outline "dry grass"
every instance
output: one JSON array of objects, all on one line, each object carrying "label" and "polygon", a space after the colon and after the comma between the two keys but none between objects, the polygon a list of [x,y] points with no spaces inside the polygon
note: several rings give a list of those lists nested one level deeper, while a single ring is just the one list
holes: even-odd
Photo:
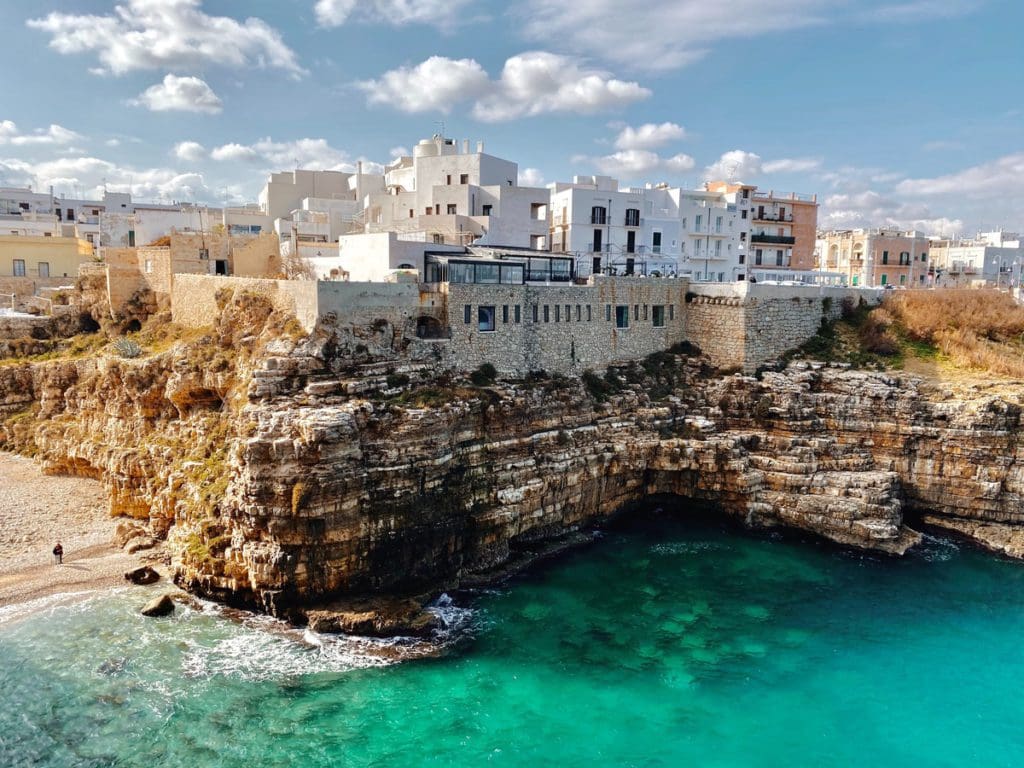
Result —
[{"label": "dry grass", "polygon": [[941,290],[903,293],[886,299],[883,307],[871,314],[885,313],[892,318],[909,340],[934,345],[954,366],[1017,378],[1024,378],[1024,307],[1019,306],[1006,294],[991,290]]}]

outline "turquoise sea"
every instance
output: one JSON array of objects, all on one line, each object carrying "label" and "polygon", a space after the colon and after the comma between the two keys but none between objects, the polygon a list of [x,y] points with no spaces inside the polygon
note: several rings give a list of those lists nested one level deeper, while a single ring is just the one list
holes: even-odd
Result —
[{"label": "turquoise sea", "polygon": [[0,766],[304,766],[891,766],[1024,766],[1024,566],[934,539],[921,553],[900,561],[862,556],[811,542],[740,534],[717,521],[676,515],[651,517],[609,530],[594,545],[564,555],[497,589],[457,598],[460,606],[441,609],[454,626],[438,656],[421,657],[422,646],[323,637],[198,603],[168,619],[144,619],[137,612],[154,587],[0,609]]}]

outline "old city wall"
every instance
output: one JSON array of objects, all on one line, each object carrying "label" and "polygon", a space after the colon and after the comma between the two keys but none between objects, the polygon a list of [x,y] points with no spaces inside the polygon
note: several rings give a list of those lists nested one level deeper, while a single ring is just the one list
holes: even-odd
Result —
[{"label": "old city wall", "polygon": [[[489,362],[501,373],[521,375],[531,371],[568,374],[639,359],[685,340],[684,304],[689,281],[625,278],[597,278],[592,286],[477,285],[449,284],[448,321],[451,334],[450,363],[454,369],[470,370]],[[481,330],[481,307],[494,311],[494,330]]]},{"label": "old city wall", "polygon": [[171,289],[171,309],[173,322],[188,327],[203,327],[211,324],[220,312],[216,294],[222,290],[244,291],[269,298],[276,309],[293,315],[306,331],[311,331],[317,323],[317,283],[312,281],[292,281],[191,274],[176,274]]}]

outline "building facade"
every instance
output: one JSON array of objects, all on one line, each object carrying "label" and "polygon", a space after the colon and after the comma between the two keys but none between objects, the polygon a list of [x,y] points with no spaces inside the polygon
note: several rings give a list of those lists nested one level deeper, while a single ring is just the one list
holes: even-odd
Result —
[{"label": "building facade", "polygon": [[824,271],[843,274],[850,286],[919,288],[930,286],[930,259],[931,241],[921,232],[882,228],[871,229],[833,230],[819,233],[816,248],[818,268]]},{"label": "building facade", "polygon": [[974,238],[958,239],[933,239],[931,243],[931,265],[935,284],[946,286],[965,286],[981,281],[1003,287],[1013,287],[1020,284],[1021,270],[1024,265],[1024,248],[1019,234],[1000,230],[977,234]]}]

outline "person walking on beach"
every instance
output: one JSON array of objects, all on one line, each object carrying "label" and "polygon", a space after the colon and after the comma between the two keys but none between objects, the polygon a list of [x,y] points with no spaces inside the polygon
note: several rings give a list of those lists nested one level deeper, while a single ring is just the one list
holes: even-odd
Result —
[{"label": "person walking on beach", "polygon": [[60,565],[62,564],[63,548],[59,540],[53,550],[55,564]]}]

